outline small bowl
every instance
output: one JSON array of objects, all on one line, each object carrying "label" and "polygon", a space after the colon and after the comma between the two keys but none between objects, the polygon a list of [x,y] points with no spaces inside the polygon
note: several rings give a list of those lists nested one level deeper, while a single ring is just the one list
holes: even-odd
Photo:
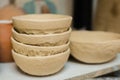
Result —
[{"label": "small bowl", "polygon": [[16,30],[17,29],[20,33],[33,34],[42,34],[57,33],[64,32],[68,30],[71,24],[72,18],[72,17],[65,15],[49,14],[28,14],[30,15],[25,15],[21,16],[13,17],[13,24]]},{"label": "small bowl", "polygon": [[71,44],[70,42],[71,53],[73,57],[80,61],[87,63],[102,63],[107,62],[115,58],[116,57],[116,53],[120,52],[120,35],[118,34],[108,32],[96,31],[73,31],[71,34],[71,39],[70,37]]},{"label": "small bowl", "polygon": [[66,44],[58,46],[48,46],[50,47],[46,46],[48,47],[42,46],[38,46],[28,45],[18,42],[12,38],[11,37],[13,48],[15,51],[15,52],[19,53],[23,55],[30,56],[46,56],[58,54],[65,51],[69,48],[69,42]]},{"label": "small bowl", "polygon": [[69,39],[71,31],[71,27],[68,31],[61,33],[52,34],[40,35],[35,35],[29,34],[31,35],[19,33],[16,31],[14,30],[16,29],[12,29],[13,37],[14,39],[22,43],[26,44],[42,46],[57,46],[62,45],[67,43]]},{"label": "small bowl", "polygon": [[57,54],[49,56],[42,56],[30,57],[19,54],[21,53],[16,53],[13,49],[12,51],[13,57],[15,61],[15,62],[20,69],[26,73],[31,74],[29,75],[42,76],[53,74],[61,70],[64,66],[68,59],[70,52],[69,48],[67,51],[66,49],[66,51],[59,54]]}]

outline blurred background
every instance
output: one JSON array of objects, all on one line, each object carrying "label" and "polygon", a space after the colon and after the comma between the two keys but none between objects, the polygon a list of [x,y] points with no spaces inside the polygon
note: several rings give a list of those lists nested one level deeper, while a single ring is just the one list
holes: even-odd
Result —
[{"label": "blurred background", "polygon": [[[0,36],[1,40],[0,39],[0,44],[2,44],[2,38],[5,34],[8,35],[12,33],[10,32],[11,28],[5,29],[8,30],[7,32],[2,33],[2,29],[1,24],[2,23],[1,20],[11,20],[12,18],[12,17],[21,15],[26,14],[42,14],[46,13],[61,14],[69,15],[73,16],[73,21],[72,28],[78,30],[92,30],[103,31],[107,31],[111,32],[120,33],[120,0],[0,0]],[[113,73],[103,76],[104,77],[106,76],[118,77],[120,72],[118,71],[114,73]],[[5,39],[7,38],[3,38],[3,42]],[[4,35],[2,37],[1,34],[2,34]],[[11,25],[13,24],[11,23],[10,23]],[[8,44],[10,44],[9,42]],[[10,47],[12,46],[8,46]],[[0,48],[1,49],[0,52],[2,49]],[[8,48],[10,49],[12,48]],[[7,51],[6,53],[8,53]],[[9,37],[8,38],[9,40]]]},{"label": "blurred background", "polygon": [[[30,14],[35,14],[50,13],[63,14],[72,15],[73,11],[72,13],[73,5],[73,1],[71,0],[3,0],[5,1],[1,0],[0,1],[0,9],[6,9],[6,7],[8,7],[9,13],[13,13],[11,10],[10,5],[14,6],[14,11],[17,15],[19,13]],[[16,12],[15,8],[16,10],[16,8],[20,10],[18,13]],[[0,15],[1,17],[1,13]],[[12,17],[12,14],[11,15]]]},{"label": "blurred background", "polygon": [[[92,30],[92,26],[91,28],[92,22],[92,18],[94,17],[96,9],[97,0],[3,0],[5,1],[1,0],[0,1],[0,20],[8,20],[12,18],[14,16],[25,14],[40,14],[47,13],[62,14],[69,15],[73,16],[73,28],[76,29],[83,29]],[[8,13],[10,14],[5,14]]]}]

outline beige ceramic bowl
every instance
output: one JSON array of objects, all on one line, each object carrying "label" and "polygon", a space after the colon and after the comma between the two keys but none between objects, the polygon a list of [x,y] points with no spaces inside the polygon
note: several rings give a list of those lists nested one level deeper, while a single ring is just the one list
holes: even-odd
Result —
[{"label": "beige ceramic bowl", "polygon": [[36,46],[28,45],[18,42],[12,38],[11,37],[13,48],[16,52],[22,54],[22,55],[31,56],[47,56],[51,55],[58,54],[65,51],[69,48],[69,42],[63,45],[57,46],[48,46],[50,47]]},{"label": "beige ceramic bowl", "polygon": [[48,75],[53,74],[57,72],[63,68],[68,59],[70,52],[69,48],[67,51],[66,49],[66,51],[59,54],[48,56],[44,56],[40,57],[42,56],[31,57],[25,56],[15,52],[16,51],[12,51],[13,57],[17,65],[20,69],[26,73],[33,75],[40,76]]},{"label": "beige ceramic bowl", "polygon": [[29,34],[31,35],[19,33],[13,29],[12,28],[13,37],[14,39],[22,43],[34,45],[47,46],[55,46],[62,45],[67,43],[69,39],[71,31],[71,29],[68,30],[68,31],[61,33],[52,34],[42,35],[35,35]]},{"label": "beige ceramic bowl", "polygon": [[44,34],[53,33],[57,33],[64,32],[68,30],[71,24],[72,17],[65,15],[49,14],[30,14],[28,15],[13,17],[13,25],[18,31],[22,33],[37,34]]},{"label": "beige ceramic bowl", "polygon": [[72,56],[74,57],[80,61],[87,63],[100,63],[107,62],[115,58],[116,57],[116,53],[120,51],[120,35],[118,34],[108,32],[92,31],[73,31],[71,35],[70,41],[71,41],[70,45]]}]

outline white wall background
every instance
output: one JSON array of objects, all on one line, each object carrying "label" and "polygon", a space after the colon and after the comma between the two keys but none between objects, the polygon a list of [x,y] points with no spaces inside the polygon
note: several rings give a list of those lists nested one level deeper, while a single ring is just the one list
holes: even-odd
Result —
[{"label": "white wall background", "polygon": [[28,1],[31,1],[29,0],[16,0],[16,4],[18,7],[22,7],[24,4],[25,3]]},{"label": "white wall background", "polygon": [[8,4],[9,2],[9,0],[0,0],[0,7],[4,7],[3,6]]},{"label": "white wall background", "polygon": [[73,0],[58,0],[60,1],[56,0],[50,0],[53,1],[56,3],[58,11],[58,13],[65,14],[73,15],[72,14],[73,7],[72,9]]},{"label": "white wall background", "polygon": [[[50,0],[53,1],[55,3],[58,11],[58,13],[63,14],[67,14],[72,15],[72,6],[73,0]],[[16,4],[20,7],[22,7],[25,2],[29,1],[31,0],[16,0]]]}]

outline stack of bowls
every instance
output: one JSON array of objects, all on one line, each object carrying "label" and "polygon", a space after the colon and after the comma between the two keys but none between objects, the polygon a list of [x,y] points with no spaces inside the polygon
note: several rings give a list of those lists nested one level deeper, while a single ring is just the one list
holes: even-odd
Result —
[{"label": "stack of bowls", "polygon": [[62,69],[64,65],[68,59],[70,53],[69,44],[69,39],[71,31],[71,29],[70,27],[72,18],[69,16],[64,15],[48,14],[33,14],[29,15],[25,15],[21,16],[13,17],[13,23],[14,29],[13,27],[12,32],[13,34],[11,39],[12,41],[13,49],[12,51],[13,57],[18,67],[26,73],[33,75],[40,76],[49,75],[57,72],[61,69]]}]

